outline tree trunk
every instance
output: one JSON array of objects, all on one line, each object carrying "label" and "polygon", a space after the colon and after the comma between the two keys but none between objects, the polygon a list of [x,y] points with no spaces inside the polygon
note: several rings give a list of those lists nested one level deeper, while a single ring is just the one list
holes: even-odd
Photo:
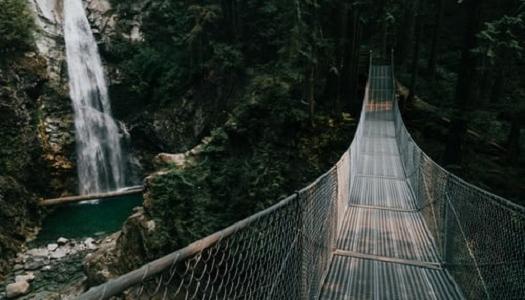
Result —
[{"label": "tree trunk", "polygon": [[240,40],[240,24],[239,7],[238,0],[221,0],[221,9],[224,19],[226,23],[225,30],[228,36],[231,41]]},{"label": "tree trunk", "polygon": [[335,103],[335,112],[337,116],[340,116],[342,112],[342,89],[342,84],[344,75],[343,70],[345,66],[345,58],[347,53],[348,45],[348,40],[347,36],[348,32],[348,17],[349,7],[346,3],[342,5],[340,12],[339,40],[339,44],[336,50],[337,54],[336,56],[337,62],[336,68],[337,74],[337,81]]},{"label": "tree trunk", "polygon": [[419,14],[416,18],[415,39],[413,54],[411,77],[409,92],[405,105],[411,105],[414,99],[416,90],[418,74],[418,66],[420,49],[420,45],[422,30],[422,22],[421,17]]},{"label": "tree trunk", "polygon": [[388,45],[387,47],[388,41],[388,23],[386,17],[386,11],[382,26],[382,47],[383,57],[387,58],[389,53],[388,50]]},{"label": "tree trunk", "polygon": [[503,93],[504,81],[504,77],[503,66],[500,66],[497,70],[495,74],[495,80],[493,86],[492,84],[492,89],[490,95],[490,102],[491,104],[495,104],[500,103],[501,97]]},{"label": "tree trunk", "polygon": [[413,36],[415,20],[415,4],[413,0],[407,0],[404,5],[405,11],[403,18],[402,25],[399,32],[400,37],[397,48],[396,55],[397,53],[396,61],[398,66],[402,67],[405,63],[406,59],[410,56],[410,51],[411,39]]},{"label": "tree trunk", "polygon": [[433,30],[431,46],[430,54],[427,67],[430,78],[434,78],[436,70],[437,58],[439,39],[441,33],[441,29],[444,13],[444,0],[438,0],[437,7],[438,11],[436,15],[436,18]]},{"label": "tree trunk", "polygon": [[309,70],[308,81],[308,94],[309,110],[309,114],[310,122],[313,127],[314,123],[315,105],[315,67],[314,63],[311,63]]},{"label": "tree trunk", "polygon": [[491,68],[489,68],[485,62],[483,62],[483,66],[481,71],[479,72],[481,76],[480,77],[480,81],[479,86],[478,93],[476,97],[480,103],[479,107],[484,107],[486,106],[488,101],[489,101],[491,82],[491,77],[494,76],[494,75]]},{"label": "tree trunk", "polygon": [[234,0],[233,5],[233,11],[232,9],[234,25],[233,27],[234,35],[236,41],[242,40],[242,22],[240,12],[242,11],[243,7],[243,1],[235,0]]},{"label": "tree trunk", "polygon": [[467,128],[467,122],[465,114],[460,116],[456,116],[451,122],[449,128],[449,133],[447,141],[447,145],[444,156],[444,162],[446,166],[456,165],[457,166],[461,164],[462,160],[463,143],[465,135]]},{"label": "tree trunk", "polygon": [[358,69],[358,64],[360,53],[360,43],[362,35],[362,25],[360,21],[359,20],[359,16],[358,14],[357,21],[357,27],[356,40],[354,44],[353,57],[352,68],[353,66],[353,72],[352,91],[353,95],[354,99],[355,99],[357,87]]},{"label": "tree trunk", "polygon": [[511,126],[507,140],[508,158],[509,162],[515,162],[519,156],[521,151],[520,146],[521,121],[519,117],[519,113],[515,112],[511,112]]},{"label": "tree trunk", "polygon": [[349,37],[350,41],[344,60],[343,73],[343,80],[345,80],[347,84],[342,83],[341,88],[341,94],[344,99],[349,99],[351,104],[350,109],[351,113],[355,115],[357,110],[356,107],[356,100],[352,97],[353,93],[354,71],[353,72],[356,53],[356,47],[358,36],[358,11],[354,9],[351,17],[349,21],[352,29]]},{"label": "tree trunk", "polygon": [[360,42],[362,37],[362,25],[359,21],[359,13],[357,19],[357,29],[356,40],[354,44],[353,55],[353,60],[351,65],[352,67],[352,80],[350,84],[352,88],[351,89],[351,97],[356,105],[355,104],[356,110],[356,115],[360,112],[362,105],[362,99],[359,98],[357,88],[358,90],[359,72],[360,46]]},{"label": "tree trunk", "polygon": [[463,144],[468,124],[467,120],[468,106],[472,103],[473,87],[475,81],[476,69],[476,56],[470,51],[476,47],[476,35],[480,26],[481,20],[481,4],[482,0],[466,0],[462,5],[466,16],[466,27],[464,39],[464,46],[462,52],[460,69],[457,82],[455,99],[456,105],[456,113],[451,122],[446,150],[444,156],[444,163],[447,165],[458,165],[462,164]]},{"label": "tree trunk", "polygon": [[226,24],[225,29],[225,30],[230,38],[233,36],[232,12],[232,5],[231,0],[221,0],[221,9],[223,18]]}]

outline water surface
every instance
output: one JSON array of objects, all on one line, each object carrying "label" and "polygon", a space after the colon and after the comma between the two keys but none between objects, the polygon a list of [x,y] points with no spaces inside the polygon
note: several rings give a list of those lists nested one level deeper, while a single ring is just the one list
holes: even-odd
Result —
[{"label": "water surface", "polygon": [[69,239],[78,239],[98,236],[119,231],[127,217],[131,215],[133,207],[140,206],[143,200],[141,193],[136,195],[130,195],[103,200],[96,203],[87,203],[73,204],[59,207],[44,219],[41,230],[34,244],[42,244],[55,241],[60,237],[65,237]]}]

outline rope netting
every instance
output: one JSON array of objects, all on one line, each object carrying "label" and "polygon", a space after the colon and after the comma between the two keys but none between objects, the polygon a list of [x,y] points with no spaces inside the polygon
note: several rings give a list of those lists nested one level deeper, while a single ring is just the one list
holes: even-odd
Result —
[{"label": "rope netting", "polygon": [[[460,286],[467,298],[500,298],[517,299],[525,296],[525,209],[467,183],[443,169],[428,157],[416,144],[405,127],[396,100],[391,101],[395,96],[394,74],[391,70],[392,81],[384,87],[367,87],[358,128],[351,146],[334,167],[311,184],[273,206],[233,225],[129,273],[89,290],[80,299],[175,299],[317,299],[330,266],[337,239],[349,201],[351,186],[362,159],[356,154],[360,151],[375,151],[368,148],[366,136],[388,137],[398,144],[385,144],[381,151],[400,151],[402,175],[391,175],[406,177],[416,202],[415,209],[422,212],[428,229],[434,236],[442,262]],[[366,127],[365,121],[392,123],[396,125]],[[375,90],[374,101],[369,101],[369,90]]]}]

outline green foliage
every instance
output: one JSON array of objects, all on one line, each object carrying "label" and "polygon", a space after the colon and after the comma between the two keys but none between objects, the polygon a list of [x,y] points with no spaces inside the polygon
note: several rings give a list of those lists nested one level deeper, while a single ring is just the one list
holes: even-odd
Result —
[{"label": "green foliage", "polygon": [[200,155],[196,163],[183,169],[174,168],[164,175],[158,177],[152,182],[151,197],[153,204],[148,212],[157,219],[170,239],[166,239],[166,250],[176,248],[228,225],[259,210],[264,209],[308,182],[329,168],[330,164],[335,162],[346,147],[349,139],[346,133],[351,132],[351,120],[336,124],[333,119],[321,116],[316,119],[316,130],[311,130],[307,112],[292,95],[295,84],[295,79],[284,74],[260,74],[254,78],[244,92],[242,104],[235,109],[225,126],[214,130],[211,135],[211,141]]},{"label": "green foliage", "polygon": [[[521,66],[525,63],[525,45],[523,42],[525,39],[525,1],[521,0],[521,5],[517,10],[512,13],[506,14],[494,20],[485,23],[483,30],[477,35],[479,46],[473,51],[487,61],[491,67],[499,69],[500,76],[504,76],[511,73],[514,78],[519,78],[523,74]],[[507,86],[507,92],[503,96],[499,104],[500,108],[507,110],[518,111],[523,111],[525,106],[525,102],[522,94],[525,87],[521,83],[511,79],[501,85]]]},{"label": "green foliage", "polygon": [[[118,64],[123,72],[123,86],[129,87],[130,93],[141,99],[141,102],[153,105],[164,105],[181,96],[191,86],[198,86],[200,82],[216,80],[215,84],[220,87],[233,78],[243,78],[247,70],[246,66],[263,69],[269,66],[291,69],[300,77],[304,76],[301,70],[308,64],[321,64],[323,59],[333,60],[329,55],[335,51],[336,43],[322,32],[323,23],[330,24],[332,20],[321,12],[332,9],[337,1],[258,1],[252,0],[243,2],[241,10],[238,6],[232,7],[234,1],[199,1],[188,3],[177,1],[155,1],[150,3],[145,11],[141,12],[142,27],[145,42],[133,44],[116,36],[109,50],[111,59]],[[132,17],[129,2],[115,3],[116,10],[121,10],[124,15]],[[127,24],[125,20],[119,23]]]},{"label": "green foliage", "polygon": [[216,69],[222,73],[233,72],[240,72],[243,65],[243,54],[239,50],[232,46],[224,43],[216,43],[212,45],[213,53],[210,68]]},{"label": "green foliage", "polygon": [[506,61],[511,57],[515,59],[522,59],[524,53],[523,38],[519,35],[525,31],[525,11],[513,16],[504,16],[500,19],[490,22],[485,23],[485,28],[477,35],[481,45],[475,49],[475,52],[486,55],[490,60],[493,65],[499,63],[507,63]]},{"label": "green foliage", "polygon": [[[141,17],[143,24],[141,28],[145,37],[145,42],[132,44],[117,36],[109,49],[111,59],[118,64],[123,72],[123,85],[127,90],[127,94],[131,94],[142,103],[148,105],[160,106],[173,101],[187,91],[189,86],[196,85],[212,72],[218,77],[227,74],[233,74],[241,72],[244,58],[243,54],[236,45],[226,42],[221,31],[221,8],[215,4],[189,4],[177,1],[156,1],[151,3],[146,11],[142,12]],[[119,9],[130,11],[128,4],[116,4]]]},{"label": "green foliage", "polygon": [[35,27],[33,18],[27,6],[27,1],[13,0],[0,0],[0,56],[4,57],[14,54],[26,51],[32,48],[34,39],[33,34]]}]

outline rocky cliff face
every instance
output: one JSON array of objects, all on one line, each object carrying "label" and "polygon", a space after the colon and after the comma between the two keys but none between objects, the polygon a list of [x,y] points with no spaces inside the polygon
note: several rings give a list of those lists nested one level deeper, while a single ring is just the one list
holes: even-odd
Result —
[{"label": "rocky cliff face", "polygon": [[36,54],[45,61],[45,71],[43,75],[46,81],[46,90],[53,90],[55,95],[51,97],[45,93],[39,94],[38,105],[38,128],[39,138],[43,151],[43,157],[50,167],[51,171],[49,184],[54,194],[71,194],[76,192],[75,159],[75,140],[74,135],[73,112],[68,95],[67,76],[67,67],[65,61],[65,49],[62,26],[62,0],[29,0],[29,6],[33,11],[36,23],[39,30],[36,35]]},{"label": "rocky cliff face", "polygon": [[[42,116],[43,102],[60,103],[63,99],[58,91],[49,84],[45,59],[35,53],[27,53],[25,56],[0,66],[0,220],[0,276],[7,268],[9,259],[14,256],[21,245],[39,222],[40,215],[36,205],[37,195],[47,195],[55,193],[51,183],[54,174],[58,169],[63,170],[62,175],[72,168],[69,164],[56,166],[49,163],[48,155],[53,155],[47,147],[52,147],[54,141],[61,138],[46,131],[47,121]],[[53,157],[54,162],[59,160]]]},{"label": "rocky cliff face", "polygon": [[54,82],[62,85],[66,84],[67,69],[65,63],[65,48],[61,23],[62,17],[62,4],[61,0],[28,0],[29,6],[33,11],[35,18],[35,22],[40,31],[36,35],[36,51],[47,61],[47,73],[50,80]]},{"label": "rocky cliff face", "polygon": [[149,2],[148,0],[142,0],[134,1],[127,9],[130,15],[121,15],[120,10],[113,8],[109,0],[84,0],[88,19],[91,24],[93,32],[96,38],[103,47],[103,48],[111,44],[113,38],[120,36],[132,43],[142,41],[143,37],[140,27],[141,27],[141,15],[140,13]]}]

